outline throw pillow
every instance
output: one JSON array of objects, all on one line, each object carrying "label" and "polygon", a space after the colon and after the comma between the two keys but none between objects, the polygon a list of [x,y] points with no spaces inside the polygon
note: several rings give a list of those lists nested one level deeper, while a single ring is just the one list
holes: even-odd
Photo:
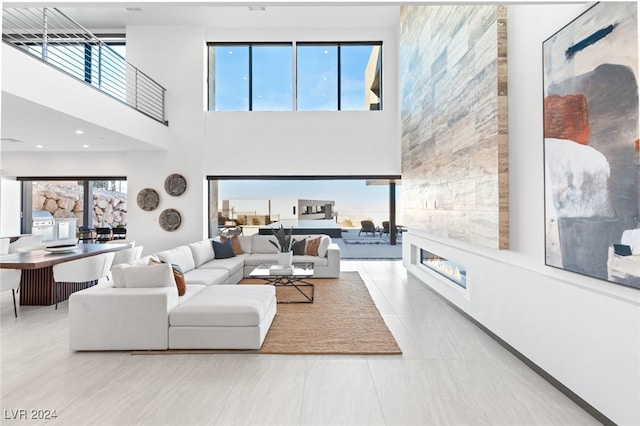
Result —
[{"label": "throw pillow", "polygon": [[169,250],[162,251],[155,254],[162,261],[171,264],[179,264],[182,270],[182,271],[186,273],[195,268],[195,264],[194,257],[191,250],[188,245],[182,245]]},{"label": "throw pillow", "polygon": [[235,257],[231,243],[231,239],[227,239],[223,242],[212,241],[212,243],[215,255],[215,259],[224,259],[228,258]]},{"label": "throw pillow", "polygon": [[111,268],[112,280],[114,288],[125,288],[126,286],[124,279],[124,269],[133,266],[129,263],[124,263],[115,265]]},{"label": "throw pillow", "polygon": [[199,241],[188,245],[192,253],[194,261],[194,267],[198,267],[214,258],[214,254],[212,245],[209,239]]},{"label": "throw pillow", "polygon": [[177,288],[179,296],[183,296],[186,292],[186,283],[183,272],[179,266],[179,265],[172,264],[173,273]]},{"label": "throw pillow", "polygon": [[244,252],[240,243],[240,241],[237,235],[236,235],[229,238],[222,236],[221,236],[220,240],[223,244],[227,239],[231,241],[232,250],[235,256],[245,253]]},{"label": "throw pillow", "polygon": [[327,255],[328,249],[331,243],[331,238],[326,235],[322,235],[320,243],[318,249],[318,256],[321,257],[326,257]]},{"label": "throw pillow", "polygon": [[144,288],[167,287],[172,287],[176,288],[175,279],[174,279],[170,265],[160,263],[162,264],[157,264],[133,266],[123,269],[123,276],[126,288]]},{"label": "throw pillow", "polygon": [[318,238],[311,239],[307,239],[306,246],[306,254],[312,256],[318,256],[318,250],[320,243],[321,237],[316,237]]},{"label": "throw pillow", "polygon": [[156,260],[159,264],[159,259],[153,255],[149,255],[130,262],[118,264],[111,268],[112,278],[114,288],[125,288],[126,286],[124,279],[124,274],[123,270],[131,266],[135,266],[148,265],[151,259]]},{"label": "throw pillow", "polygon": [[306,243],[306,239],[301,239],[300,241],[296,241],[292,246],[292,249],[293,255],[305,255]]},{"label": "throw pillow", "polygon": [[[179,265],[175,264],[171,264],[173,276],[179,296],[183,296],[186,292],[186,282],[182,271]],[[149,259],[149,265],[154,265],[166,263],[167,262],[163,262],[153,259]]]}]

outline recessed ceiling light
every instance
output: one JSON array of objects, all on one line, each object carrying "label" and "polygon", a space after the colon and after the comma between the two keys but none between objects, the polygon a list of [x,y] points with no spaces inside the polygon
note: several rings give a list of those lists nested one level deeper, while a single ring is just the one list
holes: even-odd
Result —
[{"label": "recessed ceiling light", "polygon": [[233,54],[233,52],[234,51],[230,50],[229,49],[228,54],[232,55],[230,54]]},{"label": "recessed ceiling light", "polygon": [[84,149],[89,148],[89,145],[85,144],[84,144],[83,143],[82,148],[86,148]]},{"label": "recessed ceiling light", "polygon": [[39,149],[43,148],[43,145],[39,144],[35,146],[35,147]]},{"label": "recessed ceiling light", "polygon": [[75,133],[79,135],[84,134],[84,131],[82,130],[76,130]]}]

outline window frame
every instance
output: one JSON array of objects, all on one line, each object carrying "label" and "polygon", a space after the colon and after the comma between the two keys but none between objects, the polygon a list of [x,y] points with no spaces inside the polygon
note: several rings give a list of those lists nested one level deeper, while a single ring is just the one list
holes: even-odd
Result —
[{"label": "window frame", "polygon": [[[383,110],[383,40],[375,41],[287,41],[271,42],[267,41],[261,42],[207,42],[208,60],[207,80],[208,80],[207,112],[253,112],[253,57],[252,46],[290,46],[292,50],[292,100],[291,111],[298,112],[298,87],[298,46],[337,46],[337,107],[336,111],[342,111],[342,55],[341,46],[378,46],[380,50],[376,67],[379,71],[379,103],[377,109],[365,109],[361,111],[378,111]],[[249,53],[248,69],[249,101],[248,110],[228,111],[220,111],[215,109],[215,52],[212,56],[212,48],[222,46],[249,47]],[[303,110],[307,112],[333,111],[335,110]],[[351,109],[343,111],[360,111]]]},{"label": "window frame", "polygon": [[[287,46],[291,47],[292,64],[294,62],[295,46],[295,42],[271,42],[265,41],[263,42],[207,42],[208,60],[208,96],[207,103],[209,112],[253,112],[253,95],[253,46]],[[215,58],[215,52],[212,56],[212,47],[230,47],[248,47],[248,68],[247,72],[248,80],[248,110],[239,110],[221,111],[215,109]],[[295,92],[293,84],[295,76],[295,67],[292,76],[291,89],[292,97]],[[291,106],[291,111],[295,111],[295,96]],[[261,112],[266,110],[257,110]]]},{"label": "window frame", "polygon": [[[377,67],[379,67],[380,92],[379,101],[379,108],[375,110],[361,110],[364,111],[375,111],[382,110],[383,97],[382,94],[383,66],[382,62],[383,52],[383,43],[380,39],[379,41],[343,41],[339,42],[321,41],[313,41],[309,42],[303,41],[298,41],[294,43],[296,50],[295,58],[296,62],[294,65],[296,82],[295,86],[296,90],[296,109],[297,107],[298,76],[297,51],[298,46],[337,46],[337,111],[360,111],[358,110],[342,110],[342,51],[341,47],[346,46],[379,46],[380,50]],[[307,111],[317,111],[315,110],[304,110]]]},{"label": "window frame", "polygon": [[[32,186],[33,182],[39,182],[48,181],[52,182],[77,181],[79,186],[83,187],[83,214],[81,222],[83,226],[93,227],[93,208],[92,204],[93,196],[94,182],[99,181],[122,181],[127,182],[127,176],[94,176],[96,177],[80,176],[22,176],[15,179],[21,183],[20,187],[21,195],[21,233],[30,234],[32,230]],[[130,194],[127,188],[127,201],[128,203]]]}]

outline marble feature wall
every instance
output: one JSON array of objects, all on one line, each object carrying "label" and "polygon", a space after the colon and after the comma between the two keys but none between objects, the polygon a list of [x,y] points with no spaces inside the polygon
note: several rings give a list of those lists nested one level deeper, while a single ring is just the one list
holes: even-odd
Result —
[{"label": "marble feature wall", "polygon": [[485,247],[503,249],[508,248],[508,167],[506,6],[402,6],[401,13],[400,68],[401,84],[403,220],[403,225],[439,236],[465,241]]}]

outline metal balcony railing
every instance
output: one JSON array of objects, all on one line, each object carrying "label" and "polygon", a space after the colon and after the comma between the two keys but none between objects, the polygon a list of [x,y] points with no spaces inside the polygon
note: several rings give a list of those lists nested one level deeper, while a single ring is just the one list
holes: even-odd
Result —
[{"label": "metal balcony railing", "polygon": [[3,41],[55,67],[148,116],[166,125],[165,108],[165,89],[159,84],[129,63],[118,53],[103,41],[76,22],[55,8],[3,8],[2,27]]}]

